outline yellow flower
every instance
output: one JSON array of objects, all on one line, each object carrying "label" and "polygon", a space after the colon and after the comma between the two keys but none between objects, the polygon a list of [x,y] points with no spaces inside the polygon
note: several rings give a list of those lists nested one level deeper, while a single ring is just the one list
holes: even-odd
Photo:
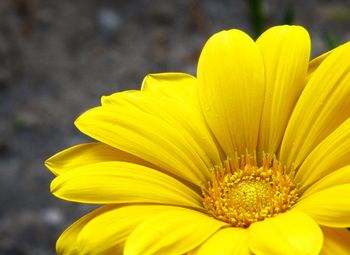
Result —
[{"label": "yellow flower", "polygon": [[350,249],[350,234],[346,229],[350,224],[350,44],[345,44],[309,62],[311,41],[306,30],[298,26],[277,26],[268,30],[255,42],[246,34],[238,30],[218,32],[208,40],[199,59],[197,77],[179,73],[150,74],[144,79],[141,90],[121,92],[102,98],[102,106],[91,109],[78,118],[75,124],[82,132],[99,141],[75,146],[55,155],[46,162],[46,166],[57,176],[51,184],[51,192],[59,198],[77,202],[104,205],[70,226],[58,239],[56,251],[60,254],[220,254],[348,254]]}]

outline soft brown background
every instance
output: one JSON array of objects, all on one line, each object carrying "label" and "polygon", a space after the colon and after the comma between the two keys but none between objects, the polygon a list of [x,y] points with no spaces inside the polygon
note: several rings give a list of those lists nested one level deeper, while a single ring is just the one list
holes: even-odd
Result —
[{"label": "soft brown background", "polygon": [[[89,108],[98,105],[101,96],[122,90],[139,88],[144,75],[151,72],[179,71],[195,74],[196,62],[202,46],[210,34],[220,30],[235,27],[251,33],[248,10],[246,1],[184,0],[175,1],[149,0],[119,1],[69,0],[0,0],[0,254],[29,255],[55,254],[54,247],[56,238],[67,226],[93,207],[62,201],[49,194],[50,180],[54,177],[43,167],[43,161],[51,155],[67,147],[90,140],[75,129],[73,122],[78,115]],[[303,25],[309,30],[313,41],[313,56],[328,49],[323,39],[325,33],[330,33],[342,43],[350,39],[350,1],[270,1],[263,1],[268,26],[282,23],[286,7],[295,10],[295,23]]]}]

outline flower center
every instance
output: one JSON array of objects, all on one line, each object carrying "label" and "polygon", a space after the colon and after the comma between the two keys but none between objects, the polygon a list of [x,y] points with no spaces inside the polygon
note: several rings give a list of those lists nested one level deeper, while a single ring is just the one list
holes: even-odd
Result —
[{"label": "flower center", "polygon": [[209,214],[219,220],[229,223],[234,226],[245,228],[254,222],[260,221],[286,211],[292,207],[298,201],[298,194],[296,186],[293,182],[293,172],[287,173],[286,170],[278,160],[274,157],[269,159],[268,155],[264,155],[262,166],[257,167],[256,157],[248,154],[240,158],[236,156],[232,159],[225,160],[223,166],[217,166],[212,171],[212,176],[211,180],[206,187],[202,187],[203,198],[203,203]]}]

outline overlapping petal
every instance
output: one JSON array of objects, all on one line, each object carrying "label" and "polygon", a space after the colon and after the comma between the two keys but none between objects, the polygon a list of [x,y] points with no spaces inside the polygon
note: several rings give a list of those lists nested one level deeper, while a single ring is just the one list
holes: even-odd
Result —
[{"label": "overlapping petal", "polygon": [[[333,49],[331,50],[326,52],[315,58],[310,61],[309,65],[308,72],[306,80],[309,81],[312,76],[313,75],[315,71],[320,65],[335,49]],[[348,42],[337,47],[342,47],[350,43]]]},{"label": "overlapping petal", "polygon": [[259,49],[253,40],[246,34],[238,30],[230,30],[217,33],[208,40],[204,47],[199,60],[197,74],[199,85],[199,93],[202,110],[209,126],[227,155],[232,156],[237,150],[239,154],[245,154],[246,150],[250,152],[255,151],[258,139],[258,134],[261,115],[264,97],[265,83],[264,64]]},{"label": "overlapping petal", "polygon": [[[186,180],[198,185],[206,181],[209,175],[208,168],[221,162],[221,154],[201,114],[197,100],[192,99],[197,97],[196,91],[196,79],[189,75],[177,74],[153,74],[144,80],[144,92],[129,91],[102,98],[103,106],[88,111],[77,119],[76,124],[81,131],[98,140],[150,162]],[[179,99],[180,91],[174,97],[168,96],[170,90],[181,91],[180,88],[188,87],[186,99]],[[197,107],[193,102],[197,101]],[[159,83],[164,83],[162,87]]]},{"label": "overlapping petal", "polygon": [[350,198],[350,183],[334,186],[314,193],[301,199],[294,207],[304,212],[312,217],[318,224],[331,227],[340,228],[344,228],[350,226]]},{"label": "overlapping petal", "polygon": [[265,69],[266,88],[259,137],[259,151],[275,154],[280,145],[288,121],[291,113],[298,98],[305,85],[305,78],[308,68],[310,53],[310,39],[307,31],[303,28],[299,26],[289,26],[277,26],[268,30],[261,35],[256,42],[259,48],[263,58]]},{"label": "overlapping petal", "polygon": [[59,238],[56,243],[56,248],[57,254],[61,255],[72,255],[81,254],[80,252],[80,248],[78,244],[77,239],[81,231],[86,225],[89,222],[94,219],[98,216],[115,208],[115,206],[104,206],[86,215],[80,219],[78,220],[70,226],[63,232]]},{"label": "overlapping petal", "polygon": [[257,255],[274,254],[295,255],[293,254],[304,255],[315,255],[320,253],[323,241],[323,236],[321,230],[314,220],[305,214],[294,210],[278,215],[272,218],[264,219],[266,220],[254,223],[249,228],[249,246],[252,252]]},{"label": "overlapping petal", "polygon": [[304,198],[307,196],[327,188],[334,186],[350,183],[350,165],[347,166],[332,172],[319,180],[308,188],[302,193],[302,198]]},{"label": "overlapping petal", "polygon": [[125,162],[103,162],[99,163],[80,167],[60,175],[53,180],[51,184],[51,192],[56,196],[62,199],[73,201],[97,204],[144,203],[149,203],[168,204],[193,207],[194,208],[202,208],[200,195],[181,182],[161,172],[144,166]]},{"label": "overlapping petal", "polygon": [[335,49],[321,64],[316,70],[302,93],[296,105],[285,132],[280,152],[280,161],[284,162],[288,167],[298,167],[312,150],[325,138],[347,119],[350,117],[350,86],[348,86],[350,79],[350,62],[348,61],[350,57],[350,43]]},{"label": "overlapping petal", "polygon": [[125,245],[124,255],[145,254],[183,254],[190,251],[205,241],[210,236],[219,229],[228,224],[216,220],[204,214],[191,210],[183,208],[176,208],[163,212],[162,212],[150,217],[138,226],[136,228],[129,237]]},{"label": "overlapping petal", "polygon": [[60,152],[51,157],[45,162],[45,166],[51,170],[55,175],[58,175],[75,168],[85,165],[93,164],[108,161],[118,161],[131,162],[137,164],[144,165],[150,167],[156,167],[148,162],[142,159],[135,156],[102,143],[92,142],[93,143],[80,144],[67,149]]},{"label": "overlapping petal", "polygon": [[221,163],[221,159],[219,151],[200,111],[199,107],[194,106],[189,103],[185,103],[180,100],[170,98],[167,96],[163,96],[159,95],[154,92],[149,93],[148,91],[144,92],[135,91],[131,92],[129,91],[125,93],[117,93],[102,99],[102,105],[117,106],[132,108],[136,111],[141,111],[156,117],[170,125],[175,129],[181,131],[181,134],[189,145],[194,148],[197,157],[205,163],[206,168],[210,168]]},{"label": "overlapping petal", "polygon": [[224,228],[219,230],[214,234],[207,240],[197,248],[193,251],[188,254],[192,255],[211,255],[215,254],[226,255],[249,255],[250,253],[248,246],[248,230],[241,228],[237,228],[230,227]]},{"label": "overlapping petal", "polygon": [[184,73],[158,73],[156,74],[150,74],[145,77],[142,83],[141,90],[145,92],[150,92],[155,95],[159,96],[163,96],[169,99],[175,99],[183,104],[187,104],[191,106],[199,107],[198,94],[197,92],[198,88],[198,83],[196,78],[191,75]]},{"label": "overlapping petal", "polygon": [[172,126],[157,117],[144,112],[138,111],[128,107],[109,107],[105,106],[92,109],[86,112],[77,119],[76,124],[81,131],[98,140],[144,159],[169,171],[189,181],[198,185],[206,180],[209,173],[204,162],[199,157],[195,150],[188,143],[181,134],[181,130],[177,130]]},{"label": "overlapping petal", "polygon": [[88,222],[80,232],[77,241],[79,252],[79,254],[122,254],[123,252],[124,244],[131,232],[143,221],[154,214],[171,209],[172,207],[168,206],[152,205],[130,205],[107,211],[95,217]]},{"label": "overlapping petal", "polygon": [[324,235],[324,243],[322,248],[321,255],[348,255],[350,250],[350,231],[344,228],[336,228],[322,227],[322,228]]},{"label": "overlapping petal", "polygon": [[303,190],[308,187],[312,184],[333,171],[342,167],[350,164],[350,119],[348,119],[318,145],[308,156],[302,164],[299,169],[295,177],[295,181],[300,184],[299,188]]}]

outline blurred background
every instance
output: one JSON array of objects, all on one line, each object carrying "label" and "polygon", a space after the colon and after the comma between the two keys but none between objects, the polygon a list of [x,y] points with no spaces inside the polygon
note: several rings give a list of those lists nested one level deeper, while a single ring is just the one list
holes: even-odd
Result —
[{"label": "blurred background", "polygon": [[195,74],[197,60],[202,46],[211,34],[220,30],[234,28],[242,29],[255,38],[265,28],[276,24],[289,23],[304,25],[311,34],[313,45],[313,57],[350,39],[350,0],[337,1],[295,0],[288,1],[268,0],[264,1],[184,0],[173,1],[151,0],[112,1],[102,0],[0,0],[0,254],[20,255],[25,254],[55,254],[55,242],[61,232],[70,224],[94,207],[62,201],[52,196],[48,189],[53,176],[43,165],[43,161],[55,153],[70,146],[88,141],[87,137],[79,133],[73,125],[75,118],[84,111],[99,104],[100,97],[121,90],[139,88],[145,74],[158,72],[175,71]]}]

